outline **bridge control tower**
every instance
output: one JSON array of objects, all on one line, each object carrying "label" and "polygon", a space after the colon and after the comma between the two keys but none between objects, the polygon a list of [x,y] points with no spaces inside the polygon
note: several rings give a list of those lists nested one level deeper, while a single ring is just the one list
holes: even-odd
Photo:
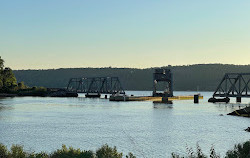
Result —
[{"label": "bridge control tower", "polygon": [[[156,97],[172,97],[173,95],[173,76],[170,69],[155,69],[155,71],[153,75],[153,96]],[[164,89],[163,93],[162,91],[157,91],[157,85],[160,83],[158,82],[162,82],[164,83],[164,87],[161,87],[159,88]]]}]

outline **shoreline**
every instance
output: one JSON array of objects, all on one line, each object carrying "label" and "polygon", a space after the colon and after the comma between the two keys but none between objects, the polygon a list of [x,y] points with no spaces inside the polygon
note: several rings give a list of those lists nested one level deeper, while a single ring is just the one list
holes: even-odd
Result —
[{"label": "shoreline", "polygon": [[0,97],[17,97],[18,95],[19,94],[14,94],[4,93],[0,93]]}]

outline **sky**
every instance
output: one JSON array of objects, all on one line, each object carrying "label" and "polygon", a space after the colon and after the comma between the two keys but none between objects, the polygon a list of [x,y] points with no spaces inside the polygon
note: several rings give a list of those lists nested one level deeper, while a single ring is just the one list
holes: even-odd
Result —
[{"label": "sky", "polygon": [[86,67],[129,67],[140,68],[157,67],[169,65],[183,65],[212,63],[235,64],[243,65],[250,64],[250,0],[21,0],[0,0],[0,55],[5,61],[5,65],[14,69],[42,69],[63,68]]}]

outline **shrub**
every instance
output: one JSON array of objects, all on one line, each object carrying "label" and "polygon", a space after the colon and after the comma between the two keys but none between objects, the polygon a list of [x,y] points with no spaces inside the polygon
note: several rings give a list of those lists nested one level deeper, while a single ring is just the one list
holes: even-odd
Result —
[{"label": "shrub", "polygon": [[7,158],[8,156],[8,151],[7,147],[2,144],[0,144],[0,158]]},{"label": "shrub", "polygon": [[96,151],[96,154],[97,158],[122,158],[122,156],[123,154],[118,152],[115,146],[113,147],[115,148],[110,147],[106,144],[104,145]]},{"label": "shrub", "polygon": [[126,154],[126,158],[136,158],[136,156],[134,156],[130,151],[127,156]]},{"label": "shrub", "polygon": [[30,158],[50,158],[50,157],[47,153],[43,152],[39,152],[41,153],[35,153],[29,154],[30,155],[26,157]]},{"label": "shrub", "polygon": [[196,148],[196,152],[194,152],[192,148],[188,148],[187,146],[187,156],[181,156],[175,153],[173,153],[171,154],[172,158],[186,158],[184,157],[191,158],[209,158],[207,157],[214,158],[219,158],[220,156],[216,154],[215,149],[214,151],[214,147],[211,147],[210,151],[210,155],[208,156],[204,155],[199,145],[197,144]]},{"label": "shrub", "polygon": [[66,145],[62,145],[62,149],[59,149],[52,154],[51,153],[51,158],[73,158],[71,157],[78,158],[94,158],[94,153],[91,151],[82,151],[79,149],[75,149],[71,147],[67,148]]},{"label": "shrub", "polygon": [[250,158],[250,140],[242,144],[239,144],[235,145],[234,149],[233,150],[229,150],[226,154],[226,158]]},{"label": "shrub", "polygon": [[10,157],[13,158],[26,158],[26,152],[24,152],[23,147],[24,146],[18,145],[12,145],[11,150],[9,154]]}]

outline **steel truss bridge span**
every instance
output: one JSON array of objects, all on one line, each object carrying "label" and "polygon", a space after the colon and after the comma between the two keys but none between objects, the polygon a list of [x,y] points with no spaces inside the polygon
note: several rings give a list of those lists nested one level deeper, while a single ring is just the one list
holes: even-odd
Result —
[{"label": "steel truss bridge span", "polygon": [[118,77],[86,77],[82,78],[71,78],[68,83],[67,90],[67,91],[71,92],[84,93],[90,94],[88,93],[107,94],[113,94],[118,93],[125,94],[124,90],[122,86]]},{"label": "steel truss bridge span", "polygon": [[218,86],[215,91],[213,95],[213,97],[250,97],[250,73],[226,73]]}]

